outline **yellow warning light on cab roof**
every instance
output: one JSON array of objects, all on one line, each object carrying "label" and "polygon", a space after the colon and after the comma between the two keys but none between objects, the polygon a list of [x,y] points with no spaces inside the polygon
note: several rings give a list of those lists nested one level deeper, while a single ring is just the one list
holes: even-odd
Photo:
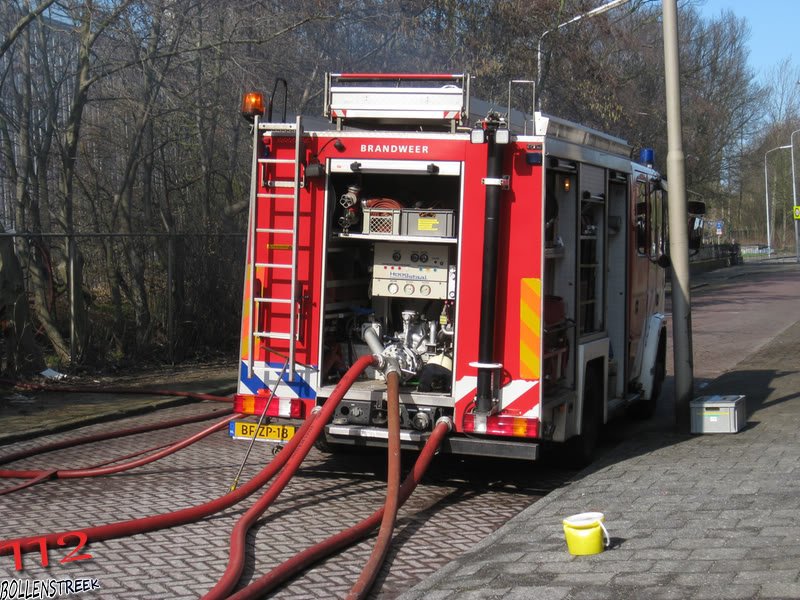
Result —
[{"label": "yellow warning light on cab roof", "polygon": [[256,116],[263,116],[265,109],[264,98],[262,93],[258,92],[248,92],[243,95],[241,112],[244,118],[251,120]]}]

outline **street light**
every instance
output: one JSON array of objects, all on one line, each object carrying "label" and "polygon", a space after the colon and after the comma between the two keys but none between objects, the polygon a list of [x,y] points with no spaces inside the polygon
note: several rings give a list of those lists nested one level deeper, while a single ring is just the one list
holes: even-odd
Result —
[{"label": "street light", "polygon": [[[792,177],[792,191],[793,207],[798,205],[797,198],[794,152],[794,145],[793,138],[796,133],[800,132],[800,130],[794,130],[790,136],[791,155]],[[796,218],[794,222],[796,249],[796,262],[800,263],[800,236],[798,230],[798,221]]]},{"label": "street light", "polygon": [[771,244],[770,221],[769,201],[768,182],[767,159],[768,154],[776,150],[793,148],[791,144],[789,145],[779,146],[768,150],[765,154],[764,162],[765,184],[765,196],[766,212],[767,234],[767,241],[768,259],[771,255]]},{"label": "street light", "polygon": [[674,382],[674,404],[675,424],[679,431],[688,431],[690,421],[690,403],[694,388],[688,243],[688,231],[686,225],[687,208],[685,166],[681,123],[680,76],[678,33],[678,15],[677,0],[662,0],[662,21],[664,56],[664,73],[668,144],[667,161],[667,177],[669,182],[668,204],[669,226],[669,242],[671,269],[671,293]]},{"label": "street light", "polygon": [[630,0],[612,0],[612,1],[598,7],[587,12],[576,16],[565,22],[560,24],[554,28],[545,31],[540,35],[537,46],[537,77],[536,90],[539,94],[538,106],[541,108],[541,92],[544,79],[542,71],[542,43],[544,38],[547,34],[560,29],[585,18],[589,18],[596,16],[616,7],[621,6]]}]

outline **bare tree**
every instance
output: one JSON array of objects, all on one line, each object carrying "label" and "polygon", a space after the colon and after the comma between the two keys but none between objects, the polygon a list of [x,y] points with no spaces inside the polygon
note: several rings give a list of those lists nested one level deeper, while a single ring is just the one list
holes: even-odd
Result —
[{"label": "bare tree", "polygon": [[[56,2],[56,0],[43,0],[34,6],[32,11],[30,0],[23,0],[22,2],[10,3],[4,9],[12,14],[7,15],[8,23],[14,23],[8,32],[4,34],[2,43],[0,43],[0,58],[4,55],[26,28]],[[16,21],[12,20],[16,17]]]},{"label": "bare tree", "polygon": [[[34,104],[49,109],[56,107],[54,99],[47,93],[44,97],[34,96],[39,86],[34,85],[34,61],[37,68],[45,64],[47,53],[32,44],[31,30],[27,29],[19,35],[20,47],[13,57],[15,68],[14,75],[5,87],[7,98],[12,100],[1,109],[4,117],[0,121],[0,138],[7,170],[6,177],[14,182],[15,220],[18,229],[41,233],[42,218],[41,207],[47,204],[48,194],[47,176],[50,146],[52,142],[54,117],[34,118]],[[20,261],[29,276],[29,287],[38,319],[57,354],[62,358],[69,358],[69,347],[64,340],[53,316],[52,273],[47,271],[49,252],[41,238],[34,237],[29,239],[16,238],[16,251]]]},{"label": "bare tree", "polygon": [[[38,326],[62,361],[71,358],[66,336],[68,288],[76,302],[75,348],[82,357],[147,355],[166,341],[166,304],[172,305],[180,353],[200,345],[219,346],[220,338],[235,346],[238,314],[243,245],[229,234],[244,232],[249,181],[250,133],[237,110],[244,89],[272,90],[278,77],[287,81],[287,114],[320,112],[325,71],[468,72],[476,77],[472,93],[505,110],[509,79],[536,77],[536,48],[542,33],[598,4],[590,0],[242,0],[226,4],[211,0],[15,0],[0,8],[3,51],[0,55],[0,183],[4,198],[13,198],[13,225],[30,235],[16,240],[16,252],[25,275]],[[746,222],[759,184],[757,152],[767,141],[753,126],[771,124],[782,133],[798,116],[787,79],[783,99],[776,87],[774,115],[759,119],[765,96],[746,66],[746,26],[729,13],[703,21],[688,2],[682,3],[682,74],[688,181],[713,207]],[[547,35],[545,47],[550,63],[545,110],[624,137],[636,147],[653,146],[662,158],[666,156],[660,1],[633,0],[625,7]],[[511,97],[516,108],[528,109],[531,90],[519,88]],[[283,119],[284,95],[279,85],[272,118]],[[87,232],[108,232],[119,236],[95,241]],[[169,288],[164,284],[167,267],[175,275]],[[74,258],[75,272],[68,272],[68,257]]]}]

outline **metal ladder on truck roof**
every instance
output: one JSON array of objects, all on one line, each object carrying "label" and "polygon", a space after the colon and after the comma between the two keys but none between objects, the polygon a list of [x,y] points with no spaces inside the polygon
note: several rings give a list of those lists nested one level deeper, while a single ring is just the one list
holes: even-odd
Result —
[{"label": "metal ladder on truck roof", "polygon": [[[301,117],[297,116],[295,123],[257,123],[255,135],[254,166],[261,168],[264,175],[261,183],[268,191],[258,193],[258,180],[251,187],[250,222],[253,229],[250,238],[250,293],[251,298],[249,317],[250,352],[248,362],[248,377],[252,377],[256,343],[258,339],[288,340],[289,348],[287,357],[289,380],[294,379],[298,315],[297,307],[298,295],[298,246],[299,202],[300,190],[304,184],[301,180],[303,130]],[[290,293],[288,297],[278,297],[270,295],[260,296],[256,284],[256,271],[260,268],[268,271],[279,270],[290,270]],[[286,241],[285,245],[291,245],[291,259],[289,263],[269,262],[256,263],[256,239],[259,234],[265,234],[274,239],[278,237]],[[258,156],[258,137],[263,132],[269,132],[276,136],[294,136],[294,158],[262,158]],[[263,329],[258,329],[258,309],[261,304],[283,304],[289,307],[289,331],[279,331]],[[258,227],[258,216],[267,204],[292,202],[292,225],[291,229]],[[268,179],[269,165],[293,164],[293,177],[289,179]],[[258,177],[255,167],[252,178]]]}]

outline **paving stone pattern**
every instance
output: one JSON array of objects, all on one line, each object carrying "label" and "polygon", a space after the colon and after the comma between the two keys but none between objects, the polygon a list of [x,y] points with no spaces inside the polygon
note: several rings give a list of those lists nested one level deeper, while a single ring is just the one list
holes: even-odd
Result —
[{"label": "paving stone pattern", "polygon": [[[185,450],[157,462],[125,473],[99,478],[52,481],[0,497],[0,538],[82,529],[87,526],[163,513],[208,501],[227,492],[247,443],[233,441],[220,431]],[[15,573],[11,556],[0,556],[0,576],[30,579],[96,577],[103,589],[83,596],[89,598],[197,598],[213,587],[227,563],[229,534],[239,516],[252,504],[253,498],[198,523],[89,545],[90,560],[58,564],[67,551],[57,548],[50,550],[50,568],[40,567],[38,554],[24,554],[24,571]],[[471,547],[539,497],[485,477],[483,483],[469,484],[441,472],[417,490],[400,514],[391,551],[376,586],[375,598],[394,598]],[[303,468],[253,530],[249,539],[251,556],[245,568],[244,582],[269,570],[298,551],[362,519],[383,504],[385,489],[384,458],[330,457],[313,450]],[[69,449],[23,460],[1,468],[60,468],[84,466],[184,437],[207,426],[212,421]],[[303,577],[274,593],[275,598],[343,598],[356,580],[374,545],[373,537],[310,570]],[[206,412],[220,407],[203,403],[171,408],[124,421],[126,426]],[[271,460],[265,446],[258,444],[243,476],[243,483],[257,471],[256,465]],[[120,427],[120,422],[95,425],[47,437],[48,441]],[[29,440],[3,447],[3,452],[39,445],[43,440]],[[14,480],[2,480],[3,488]]]},{"label": "paving stone pattern", "polygon": [[[578,477],[570,487],[563,487],[525,510],[473,549],[400,598],[404,600],[494,598],[535,600],[629,598],[667,599],[800,598],[800,377],[795,356],[800,344],[800,323],[796,323],[765,348],[713,382],[703,393],[746,393],[750,412],[747,428],[739,433],[693,436],[655,430],[624,443]],[[598,555],[573,557],[567,553],[561,520],[568,515],[588,511],[604,511],[612,542],[610,549]]]},{"label": "paving stone pattern", "polygon": [[[661,428],[642,430],[634,440],[623,443],[578,478],[535,504],[531,480],[547,488],[559,486],[559,478],[535,473],[516,480],[473,475],[433,477],[401,511],[394,546],[374,597],[411,600],[452,598],[569,599],[594,598],[800,598],[800,525],[797,520],[800,482],[796,467],[800,453],[800,378],[795,357],[800,344],[799,323],[730,372],[713,371],[714,381],[703,393],[746,393],[750,414],[747,430],[735,435],[679,436]],[[50,482],[0,498],[0,538],[70,529],[153,514],[205,502],[226,492],[244,449],[219,432],[180,454],[128,473],[99,479]],[[51,549],[49,569],[38,566],[36,554],[26,554],[23,573],[14,572],[12,558],[0,555],[0,578],[99,578],[103,590],[83,595],[88,598],[197,598],[213,586],[227,562],[228,533],[252,500],[196,524],[91,545],[92,560],[59,564],[60,550]],[[380,466],[311,453],[303,471],[261,521],[251,538],[256,554],[246,567],[245,579],[261,573],[293,553],[363,518],[383,502]],[[276,592],[277,598],[327,598],[345,596],[372,548],[371,539],[307,572],[302,579]],[[15,467],[81,466],[182,437],[206,425],[195,425],[73,449],[9,465]],[[570,557],[566,551],[561,524],[563,516],[589,510],[604,511],[613,540],[612,548],[594,557]],[[734,357],[741,351],[733,336],[723,336],[761,295],[744,296],[734,289],[728,317],[719,327],[719,342]],[[173,408],[129,420],[128,424],[204,411],[210,407],[197,404]],[[788,272],[771,279],[765,270],[761,287],[785,294]],[[245,480],[269,459],[261,446],[244,473]],[[20,427],[31,424],[37,408],[26,404],[18,412]],[[39,444],[39,439],[2,447],[9,450]],[[81,429],[87,433],[110,427],[106,423]],[[47,437],[52,440],[76,435],[72,432]],[[406,594],[400,595],[430,573],[429,577]]]}]

